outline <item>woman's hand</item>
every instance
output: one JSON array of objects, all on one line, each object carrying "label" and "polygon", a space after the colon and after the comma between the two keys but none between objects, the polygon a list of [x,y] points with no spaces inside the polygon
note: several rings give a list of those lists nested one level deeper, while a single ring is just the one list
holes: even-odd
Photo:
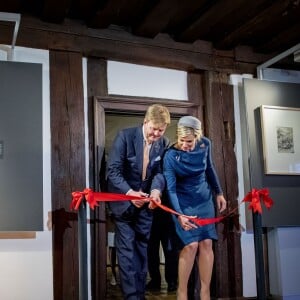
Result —
[{"label": "woman's hand", "polygon": [[221,194],[222,195],[217,195],[216,199],[217,203],[217,205],[219,212],[223,212],[226,208],[227,207],[227,203],[223,195]]},{"label": "woman's hand", "polygon": [[150,208],[148,209],[155,209],[157,207],[156,203],[161,203],[160,195],[160,191],[155,189],[153,191],[152,189],[150,196],[148,196],[152,199],[151,200],[148,207]]},{"label": "woman's hand", "polygon": [[[197,225],[190,221],[190,220],[187,216],[183,215],[179,215],[178,218],[178,220],[180,224],[184,231],[185,229],[185,231],[195,228],[197,228]],[[195,218],[195,216],[194,216],[191,218]]]}]

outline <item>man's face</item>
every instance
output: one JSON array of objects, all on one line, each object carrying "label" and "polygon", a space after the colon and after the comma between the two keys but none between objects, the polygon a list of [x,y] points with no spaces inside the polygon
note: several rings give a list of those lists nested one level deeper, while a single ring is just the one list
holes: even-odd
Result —
[{"label": "man's face", "polygon": [[144,129],[145,137],[148,143],[151,143],[156,141],[164,134],[167,127],[167,124],[155,124],[151,121],[144,121]]}]

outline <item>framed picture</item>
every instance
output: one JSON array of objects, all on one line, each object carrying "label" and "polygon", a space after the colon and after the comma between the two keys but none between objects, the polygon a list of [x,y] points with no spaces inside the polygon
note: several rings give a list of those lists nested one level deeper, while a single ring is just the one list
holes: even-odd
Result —
[{"label": "framed picture", "polygon": [[263,105],[261,108],[261,118],[263,153],[265,174],[296,175],[300,175],[300,108],[295,108]]}]

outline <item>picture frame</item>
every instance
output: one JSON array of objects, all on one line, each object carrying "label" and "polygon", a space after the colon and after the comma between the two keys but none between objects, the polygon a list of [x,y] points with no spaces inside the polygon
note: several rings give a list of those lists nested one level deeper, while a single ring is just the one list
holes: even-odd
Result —
[{"label": "picture frame", "polygon": [[264,168],[265,174],[292,175],[300,175],[300,108],[262,105],[260,108],[263,152]]}]

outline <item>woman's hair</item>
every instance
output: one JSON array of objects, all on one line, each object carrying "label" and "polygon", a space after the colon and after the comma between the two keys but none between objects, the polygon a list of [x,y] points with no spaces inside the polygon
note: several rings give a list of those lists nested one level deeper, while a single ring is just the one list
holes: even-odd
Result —
[{"label": "woman's hair", "polygon": [[182,125],[178,125],[177,127],[177,131],[176,133],[177,139],[182,138],[180,137],[185,137],[189,135],[194,135],[196,139],[196,140],[200,140],[203,135],[202,133],[202,129],[197,129],[190,127]]},{"label": "woman's hair", "polygon": [[160,125],[169,125],[171,121],[170,116],[170,114],[168,110],[165,106],[158,104],[154,104],[150,106],[149,106],[145,115],[144,121],[151,121],[155,124]]},{"label": "woman's hair", "polygon": [[196,140],[200,140],[203,135],[202,133],[201,122],[199,119],[193,116],[184,116],[180,118],[177,125],[177,138],[186,137],[184,136],[190,135],[194,135],[196,139]]}]

